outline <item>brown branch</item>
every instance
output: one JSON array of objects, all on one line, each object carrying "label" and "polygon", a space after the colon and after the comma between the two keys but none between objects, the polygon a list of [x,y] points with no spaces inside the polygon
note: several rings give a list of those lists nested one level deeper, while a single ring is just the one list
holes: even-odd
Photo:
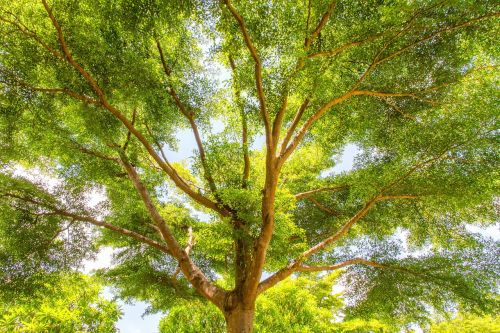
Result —
[{"label": "brown branch", "polygon": [[338,240],[344,236],[353,227],[355,223],[362,219],[377,202],[388,200],[397,199],[416,199],[418,196],[410,195],[388,195],[384,196],[377,196],[365,203],[364,207],[360,210],[343,225],[336,233],[322,241],[317,244],[306,251],[301,255],[300,259],[306,258],[318,252],[330,244]]},{"label": "brown branch", "polygon": [[316,245],[305,251],[297,258],[290,263],[290,264],[276,272],[259,284],[258,291],[260,293],[276,284],[289,276],[299,268],[304,260],[316,253],[322,250],[327,246],[343,237],[353,227],[355,223],[362,219],[377,202],[394,199],[414,199],[418,197],[410,195],[403,195],[381,196],[380,195],[374,197],[365,203],[365,205],[339,229],[336,233],[320,242],[316,244]]},{"label": "brown branch", "polygon": [[152,146],[147,140],[142,133],[138,131],[122,113],[108,102],[103,91],[93,77],[78,63],[74,59],[66,43],[62,30],[46,0],[41,0],[57,32],[58,39],[67,61],[74,68],[80,73],[99,97],[100,105],[107,110],[121,122],[125,125],[125,126],[141,143],[150,155],[158,164],[165,173],[169,176],[176,186],[198,203],[217,212],[223,216],[227,216],[230,214],[225,209],[221,207],[216,203],[197,192],[193,190],[171,165],[165,161],[157,154]]},{"label": "brown branch", "polygon": [[341,213],[338,211],[333,210],[327,207],[322,204],[317,200],[311,197],[309,197],[305,199],[311,202],[319,209],[329,215],[335,216],[339,216]]},{"label": "brown branch", "polygon": [[346,100],[353,95],[353,91],[350,91],[341,96],[331,100],[319,108],[304,124],[299,131],[295,136],[291,143],[285,148],[279,158],[279,164],[283,164],[286,160],[291,154],[302,140],[306,133],[313,124],[318,119],[332,107]]},{"label": "brown branch", "polygon": [[259,56],[250,36],[244,20],[242,16],[237,12],[236,8],[232,5],[230,0],[224,0],[224,2],[234,18],[237,22],[241,31],[246,45],[255,63],[255,78],[258,97],[260,105],[260,111],[263,118],[265,128],[266,136],[266,144],[269,150],[271,150],[273,146],[272,137],[272,132],[270,122],[269,115],[266,104],[266,100],[263,88],[262,75],[262,64]]},{"label": "brown branch", "polygon": [[[427,103],[433,103],[435,102],[423,99],[415,93],[401,93],[385,92],[362,90],[356,90],[352,89],[339,97],[335,98],[324,104],[307,120],[295,136],[290,145],[285,148],[282,145],[282,153],[280,154],[279,161],[280,164],[284,163],[286,160],[296,148],[312,125],[330,109],[334,106],[343,102],[353,96],[362,96],[360,95],[379,97],[410,97],[415,98]],[[358,85],[359,83],[354,84]]]},{"label": "brown branch", "polygon": [[242,178],[242,188],[248,188],[248,181],[250,174],[250,163],[248,141],[248,127],[246,114],[243,106],[241,100],[241,96],[239,88],[237,84],[236,75],[236,66],[233,58],[229,55],[229,60],[233,75],[234,95],[235,93],[236,103],[239,107],[242,120],[242,145],[244,165],[243,173]]},{"label": "brown branch", "polygon": [[217,306],[222,309],[225,296],[225,291],[211,283],[204,274],[190,258],[188,253],[180,246],[167,224],[154,205],[148,191],[142,182],[134,167],[128,161],[126,156],[122,153],[121,156],[121,162],[133,184],[141,198],[150,216],[155,223],[168,246],[172,255],[178,262],[182,272],[197,291]]},{"label": "brown branch", "polygon": [[360,258],[354,258],[337,264],[324,266],[313,266],[301,265],[295,270],[298,272],[309,272],[330,271],[335,270],[346,267],[346,266],[359,264],[366,265],[372,267],[385,269],[390,267],[389,266],[372,261],[367,260]]},{"label": "brown branch", "polygon": [[375,65],[382,63],[389,60],[410,49],[422,43],[432,39],[437,36],[443,33],[449,32],[460,28],[469,26],[479,21],[487,18],[500,16],[500,13],[496,12],[497,13],[492,13],[481,16],[462,23],[444,28],[437,31],[404,47],[376,61]]},{"label": "brown branch", "polygon": [[288,87],[284,87],[285,93],[283,94],[283,98],[282,103],[273,123],[272,132],[273,141],[274,147],[272,148],[276,151],[280,135],[281,129],[281,128],[286,111],[288,104]]},{"label": "brown branch", "polygon": [[346,43],[336,48],[331,50],[318,52],[310,54],[307,56],[308,58],[327,57],[332,57],[337,55],[352,47],[363,45],[370,42],[375,40],[383,36],[385,34],[383,33],[379,33],[366,38],[362,40],[354,41]]},{"label": "brown branch", "polygon": [[[123,150],[126,151],[126,148],[127,150],[131,138],[131,134],[132,134],[130,130],[128,130],[125,143],[123,145]],[[137,108],[134,108],[133,111],[131,123],[132,126],[134,126],[136,118]]]},{"label": "brown branch", "polygon": [[[330,271],[335,270],[346,267],[346,266],[359,264],[367,266],[381,269],[386,270],[391,270],[406,273],[423,278],[427,278],[430,276],[421,272],[401,267],[384,264],[377,262],[368,260],[361,258],[354,258],[334,265],[318,266],[311,266],[303,265],[299,266],[296,270],[298,272],[309,272]],[[440,280],[444,280],[442,278],[435,276],[434,277]]]},{"label": "brown branch", "polygon": [[53,214],[66,217],[78,221],[87,222],[94,225],[108,229],[114,232],[127,237],[132,238],[140,242],[151,246],[167,254],[171,254],[168,247],[158,242],[136,232],[99,220],[89,216],[76,214],[49,204],[38,201],[31,198],[25,197],[19,195],[8,193],[1,194],[2,195],[28,202],[36,205],[50,210],[52,215]]},{"label": "brown branch", "polygon": [[44,48],[57,58],[64,60],[64,58],[62,54],[48,45],[48,44],[44,42],[38,34],[34,31],[28,28],[28,27],[18,20],[18,18],[12,14],[18,21],[18,22],[13,21],[3,17],[0,17],[0,20],[13,26],[20,32],[25,35],[33,39]]},{"label": "brown branch", "polygon": [[[300,57],[297,61],[296,67],[290,76],[286,81],[283,88],[282,101],[280,108],[277,114],[272,128],[274,149],[276,150],[277,148],[279,138],[282,124],[286,111],[288,103],[289,83],[305,66],[305,57]],[[304,48],[307,53],[316,38],[320,35],[321,31],[327,23],[336,5],[336,1],[331,2],[314,31],[309,35],[305,37]],[[294,119],[294,123],[296,118],[298,123],[304,109],[300,108],[299,111],[301,113],[295,115]],[[311,3],[309,2],[308,7],[307,30],[309,26],[310,14],[310,7]],[[293,130],[288,129],[286,136],[288,138],[284,141],[288,142],[289,138],[289,135],[293,134]],[[306,99],[303,105],[307,106],[309,99]]]},{"label": "brown branch", "polygon": [[114,162],[118,162],[118,158],[106,155],[102,153],[97,151],[91,150],[85,147],[80,145],[75,142],[73,142],[73,143],[79,151],[80,151],[88,155],[90,155],[101,159],[110,161]]},{"label": "brown branch", "polygon": [[320,21],[313,32],[305,39],[304,45],[306,49],[306,50],[310,48],[316,38],[318,37],[322,30],[326,25],[332,13],[335,8],[337,3],[336,1],[332,1],[329,5],[326,12],[323,15]]},{"label": "brown branch", "polygon": [[325,112],[335,105],[340,103],[354,95],[368,95],[381,97],[394,96],[406,96],[416,98],[435,106],[435,102],[425,100],[414,94],[409,94],[403,93],[399,94],[393,93],[371,92],[360,90],[356,90],[358,86],[362,83],[373,69],[378,65],[400,54],[410,48],[421,43],[431,39],[443,33],[463,27],[469,26],[483,19],[500,15],[500,13],[495,13],[484,15],[466,22],[449,27],[444,28],[397,51],[396,52],[381,59],[380,57],[391,43],[409,30],[414,21],[419,15],[428,10],[442,4],[441,2],[426,9],[418,11],[409,19],[404,28],[399,31],[387,42],[383,46],[378,52],[372,62],[358,80],[354,84],[350,90],[341,96],[331,100],[322,106],[309,118],[295,137],[290,146],[286,147],[280,155],[280,163],[284,163],[300,142],[306,133],[316,120],[320,118]]},{"label": "brown branch", "polygon": [[442,5],[446,0],[438,2],[437,3],[426,8],[416,11],[405,24],[403,28],[397,32],[394,36],[389,39],[376,54],[372,62],[361,76],[355,83],[350,90],[355,90],[368,76],[371,72],[378,64],[378,62],[382,54],[394,41],[407,32],[411,29],[412,25],[417,18],[422,14],[434,8]]},{"label": "brown branch", "polygon": [[308,191],[295,194],[296,201],[297,200],[299,200],[307,198],[314,194],[324,192],[334,192],[342,190],[349,187],[349,185],[343,184],[345,185],[341,185],[332,187],[326,187],[310,190]]},{"label": "brown branch", "polygon": [[[190,111],[181,100],[173,86],[169,83],[169,87],[168,92],[172,97],[176,105],[184,116],[189,122],[191,128],[197,145],[200,158],[204,171],[204,176],[208,183],[211,192],[215,195],[217,191],[214,179],[213,179],[209,165],[207,160],[205,151],[197,125],[195,121],[195,116],[194,112]],[[156,39],[156,45],[159,52],[162,65],[165,73],[167,77],[171,77],[172,70],[167,64],[159,39]]]},{"label": "brown branch", "polygon": [[280,156],[283,155],[293,134],[299,123],[301,119],[303,114],[307,108],[310,102],[309,98],[306,98],[297,111],[295,115],[291,125],[287,131],[282,143],[280,152]]},{"label": "brown branch", "polygon": [[442,158],[451,150],[461,145],[462,144],[455,144],[450,147],[448,147],[445,149],[439,154],[426,160],[419,162],[413,166],[410,170],[387,185],[383,187],[380,191],[380,193],[384,193],[385,192],[396,185],[410,176],[415,172],[421,168],[431,164],[436,161],[440,160]]},{"label": "brown branch", "polygon": [[[184,250],[185,251],[188,256],[191,250],[194,245],[194,241],[193,230],[191,226],[189,226],[188,231],[188,240],[187,245]],[[174,281],[176,281],[176,276],[180,273],[181,269],[180,265],[179,265],[174,273],[173,272],[172,279]]]},{"label": "brown branch", "polygon": [[88,96],[80,94],[67,88],[38,87],[33,86],[22,80],[18,78],[12,78],[13,82],[22,88],[35,92],[39,92],[51,94],[64,94],[86,103],[98,106],[102,106],[100,102]]},{"label": "brown branch", "polygon": [[398,105],[387,98],[381,98],[382,101],[388,106],[400,114],[405,118],[412,120],[416,120],[416,117],[403,111]]}]

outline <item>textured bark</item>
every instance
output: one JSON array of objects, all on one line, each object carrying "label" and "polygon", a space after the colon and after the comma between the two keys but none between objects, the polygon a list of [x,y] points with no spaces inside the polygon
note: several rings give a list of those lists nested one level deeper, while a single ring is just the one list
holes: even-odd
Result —
[{"label": "textured bark", "polygon": [[227,328],[227,333],[251,333],[253,330],[253,324],[255,311],[254,307],[250,308],[244,308],[239,306],[232,310],[225,313],[225,317]]}]

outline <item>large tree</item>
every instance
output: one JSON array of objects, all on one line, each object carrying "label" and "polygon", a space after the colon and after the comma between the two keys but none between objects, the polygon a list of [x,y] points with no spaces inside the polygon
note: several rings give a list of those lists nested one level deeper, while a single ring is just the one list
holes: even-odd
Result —
[{"label": "large tree", "polygon": [[[116,265],[104,274],[123,296],[149,300],[155,309],[172,306],[177,298],[192,299],[204,297],[224,314],[228,332],[251,332],[257,296],[292,275],[342,269],[347,298],[346,317],[373,316],[398,324],[425,320],[429,314],[455,307],[489,312],[495,304],[498,247],[489,240],[473,234],[467,224],[487,225],[496,221],[498,175],[498,71],[498,10],[495,1],[345,1],[303,0],[299,1],[17,0],[0,4],[1,173],[0,184],[2,238],[1,277],[4,290],[26,290],[47,272],[72,269],[101,245],[117,247]],[[176,135],[182,129],[191,131],[197,147],[189,161],[173,162],[169,155],[182,144]],[[349,143],[359,151],[354,168],[344,173],[331,172],[341,152]],[[48,184],[23,175],[19,170],[38,171],[53,179]],[[100,205],[89,205],[89,193],[105,193]]]}]

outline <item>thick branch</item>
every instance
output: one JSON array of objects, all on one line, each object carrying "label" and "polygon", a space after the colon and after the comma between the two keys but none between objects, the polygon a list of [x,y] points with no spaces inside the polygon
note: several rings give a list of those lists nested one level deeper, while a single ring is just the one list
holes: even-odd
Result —
[{"label": "thick branch", "polygon": [[[194,245],[194,239],[193,230],[191,226],[189,226],[188,231],[188,238],[187,245],[184,250],[185,251],[188,256],[191,250]],[[175,281],[177,275],[180,273],[181,269],[180,265],[179,265],[176,270],[173,274],[172,279]]]},{"label": "thick branch", "polygon": [[225,294],[223,290],[212,284],[203,273],[189,257],[188,253],[182,248],[173,235],[171,231],[153,203],[148,191],[140,179],[134,167],[129,163],[124,154],[121,157],[122,164],[126,170],[128,175],[146,207],[150,216],[155,223],[168,246],[171,252],[172,256],[178,260],[181,270],[186,277],[197,291],[217,306],[222,308]]},{"label": "thick branch", "polygon": [[336,1],[332,1],[329,5],[326,12],[323,15],[320,21],[313,32],[305,39],[304,45],[307,51],[311,45],[312,45],[315,40],[320,34],[322,30],[326,25],[332,13],[335,8],[337,3]]}]

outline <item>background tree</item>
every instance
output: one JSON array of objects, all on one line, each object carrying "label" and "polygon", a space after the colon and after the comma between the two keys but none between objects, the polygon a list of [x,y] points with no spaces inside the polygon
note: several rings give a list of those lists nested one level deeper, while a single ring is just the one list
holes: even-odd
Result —
[{"label": "background tree", "polygon": [[[206,298],[223,313],[229,332],[251,332],[257,296],[291,275],[346,268],[342,278],[347,290],[346,319],[373,315],[396,324],[427,321],[431,312],[446,311],[458,305],[466,310],[488,312],[496,305],[493,282],[498,276],[498,245],[470,232],[466,224],[488,225],[495,221],[498,171],[498,75],[496,68],[499,13],[493,1],[283,1],[209,1],[115,0],[111,1],[21,0],[0,5],[1,154],[2,174],[0,184],[2,223],[11,247],[40,249],[31,257],[11,255],[2,257],[2,283],[8,288],[36,286],[35,274],[74,268],[100,244],[117,247],[116,266],[104,274],[123,296],[150,300],[152,307],[173,305],[180,299]],[[176,133],[187,127],[198,146],[191,160],[174,164],[168,154],[177,147]],[[360,149],[354,170],[340,174],[330,172],[334,159],[349,142]],[[19,176],[19,167],[39,170],[58,180],[52,187]],[[107,199],[98,205],[90,206],[88,193],[103,191]],[[223,131],[213,131],[216,119],[224,121]],[[216,282],[222,275],[231,285]],[[255,147],[262,137],[264,148]]]},{"label": "background tree", "polygon": [[18,295],[14,298],[3,298],[0,307],[0,332],[8,332],[38,333],[43,332],[117,332],[114,326],[121,314],[115,302],[106,300],[100,296],[101,286],[91,278],[76,274],[46,275],[44,285],[37,289],[36,293],[29,295]]},{"label": "background tree", "polygon": [[500,325],[497,317],[488,316],[480,317],[472,315],[461,315],[453,320],[433,324],[430,329],[430,333],[440,333],[463,332],[489,332],[493,333],[500,332]]}]

